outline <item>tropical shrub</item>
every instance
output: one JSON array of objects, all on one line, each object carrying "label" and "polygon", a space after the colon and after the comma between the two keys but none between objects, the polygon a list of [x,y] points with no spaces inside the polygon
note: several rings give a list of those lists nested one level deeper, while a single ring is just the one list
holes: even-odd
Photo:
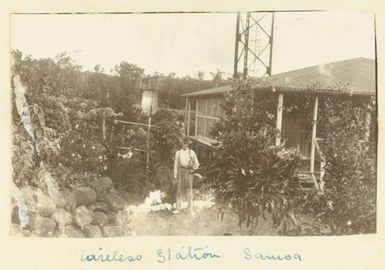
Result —
[{"label": "tropical shrub", "polygon": [[[19,93],[19,99],[25,98],[25,110],[29,111],[28,115],[31,121],[31,132],[26,132],[25,119],[23,120],[16,105],[18,101],[14,97],[13,115],[14,131],[14,181],[18,184],[36,184],[36,171],[43,161],[45,167],[53,172],[62,168],[68,168],[75,173],[87,174],[94,173],[105,173],[107,168],[106,159],[106,145],[102,142],[101,125],[101,116],[103,112],[107,119],[117,115],[112,108],[102,108],[97,101],[80,97],[72,92],[78,81],[73,79],[78,75],[79,67],[75,66],[67,56],[61,56],[56,59],[42,59],[36,60],[29,57],[22,58],[21,53],[15,52],[12,80],[13,89]],[[15,76],[20,82],[19,89],[15,89],[14,80]],[[24,167],[20,162],[26,163]]]},{"label": "tropical shrub", "polygon": [[323,131],[323,139],[322,148],[326,157],[324,194],[316,195],[308,203],[313,213],[323,225],[328,227],[328,234],[346,234],[371,233],[376,232],[376,134],[372,128],[371,138],[364,139],[370,124],[375,127],[375,121],[367,122],[366,113],[372,114],[371,118],[375,120],[375,106],[374,99],[364,98],[356,98],[349,96],[341,97],[324,97],[320,98],[321,106],[320,127]]},{"label": "tropical shrub", "polygon": [[144,127],[135,125],[126,125],[112,121],[110,121],[107,125],[110,131],[107,140],[107,150],[106,154],[108,162],[108,168],[106,173],[112,178],[119,188],[127,192],[136,193],[142,193],[145,188],[146,171],[145,167],[146,161],[145,151],[146,151],[147,132]]},{"label": "tropical shrub", "polygon": [[153,122],[155,126],[152,131],[152,142],[153,148],[158,154],[160,162],[167,164],[171,164],[174,157],[176,151],[179,145],[179,141],[181,137],[182,122],[177,112],[170,111],[165,109],[159,109],[153,117]]},{"label": "tropical shrub", "polygon": [[13,179],[15,184],[18,185],[22,184],[23,182],[30,183],[34,181],[33,174],[35,165],[34,148],[32,142],[28,139],[25,131],[19,127],[13,124],[13,138],[14,146],[12,150],[13,154],[12,156],[13,172]]},{"label": "tropical shrub", "polygon": [[272,217],[274,229],[282,224],[282,233],[288,233],[289,230],[298,229],[295,210],[297,201],[301,196],[298,179],[296,177],[296,172],[298,165],[298,158],[296,153],[284,152],[282,145],[275,147],[275,140],[277,133],[275,126],[274,112],[276,105],[277,96],[272,93],[256,93],[253,89],[253,81],[241,81],[234,85],[234,89],[226,96],[222,106],[225,113],[224,118],[213,127],[212,134],[220,143],[214,148],[209,166],[205,169],[205,173],[216,196],[217,204],[230,207],[239,215],[239,224],[245,224],[253,228],[258,224],[260,218]]}]

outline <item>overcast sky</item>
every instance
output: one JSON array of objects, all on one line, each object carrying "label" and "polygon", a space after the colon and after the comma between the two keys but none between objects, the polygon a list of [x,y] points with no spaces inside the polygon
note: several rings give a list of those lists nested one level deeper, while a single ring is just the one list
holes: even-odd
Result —
[{"label": "overcast sky", "polygon": [[[135,14],[113,15],[13,15],[12,20],[12,48],[21,50],[25,54],[30,54],[34,57],[53,57],[64,51],[70,52],[78,64],[82,65],[84,70],[92,70],[95,65],[100,64],[107,72],[122,60],[136,64],[145,69],[146,74],[157,72],[165,74],[174,72],[178,75],[195,75],[199,70],[207,73],[219,69],[232,75],[235,38],[235,13],[207,13],[205,14]],[[273,63],[273,74],[303,67],[356,57],[374,58],[374,15],[367,13],[320,12],[304,12],[298,13],[276,13],[275,20]]]}]

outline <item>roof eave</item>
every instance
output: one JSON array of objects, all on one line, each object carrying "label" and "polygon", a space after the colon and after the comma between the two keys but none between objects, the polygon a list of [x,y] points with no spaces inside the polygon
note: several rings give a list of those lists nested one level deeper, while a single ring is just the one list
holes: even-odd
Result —
[{"label": "roof eave", "polygon": [[[366,96],[375,96],[377,92],[365,91],[354,91],[351,93],[344,91],[335,90],[329,89],[321,89],[323,88],[317,89],[300,88],[284,87],[280,87],[264,86],[262,87],[257,87],[253,89],[255,90],[264,91],[268,91],[286,93],[300,93],[319,94],[342,95]],[[222,92],[215,93],[199,94],[186,94],[182,95],[182,97],[189,98],[196,98],[212,96],[220,96],[230,91],[224,91]]]},{"label": "roof eave", "polygon": [[321,94],[342,95],[359,95],[372,96],[376,95],[375,91],[353,91],[351,92],[336,90],[324,88],[315,89],[303,88],[283,87],[274,87],[274,88],[277,92],[288,93],[293,92],[302,93],[317,94]]}]

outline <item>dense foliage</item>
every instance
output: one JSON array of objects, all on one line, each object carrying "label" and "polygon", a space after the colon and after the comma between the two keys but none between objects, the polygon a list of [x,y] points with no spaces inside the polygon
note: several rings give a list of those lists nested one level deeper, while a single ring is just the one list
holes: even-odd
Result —
[{"label": "dense foliage", "polygon": [[14,143],[12,159],[13,169],[13,180],[15,184],[19,185],[24,182],[24,184],[29,183],[33,183],[34,181],[33,174],[35,165],[34,148],[33,144],[30,140],[26,139],[27,135],[23,128],[13,125],[13,131],[12,129]]},{"label": "dense foliage", "polygon": [[[321,98],[321,111],[320,126],[324,132],[322,147],[327,160],[325,176],[325,191],[323,195],[315,196],[312,207],[322,223],[327,226],[329,234],[346,234],[371,233],[376,232],[376,132],[372,129],[371,136],[365,139],[365,134],[368,130],[370,123],[375,128],[375,107],[374,100],[367,98],[355,98],[347,96],[337,98],[325,97]],[[368,113],[371,117],[367,118]]]},{"label": "dense foliage", "polygon": [[[12,80],[14,93],[24,93],[16,99],[15,95],[13,108],[14,140],[14,182],[20,185],[27,184],[37,185],[39,180],[37,174],[43,162],[45,167],[60,179],[59,184],[64,186],[81,184],[82,176],[94,174],[105,174],[107,168],[106,155],[107,146],[103,142],[101,138],[102,113],[107,119],[117,115],[112,108],[103,107],[97,95],[94,99],[87,98],[89,84],[93,80],[85,73],[80,71],[80,67],[74,64],[69,56],[64,54],[55,59],[34,59],[29,56],[23,57],[17,50],[13,54],[14,60]],[[27,133],[25,124],[28,117],[22,120],[20,108],[16,105],[24,96],[26,100],[25,108],[31,119],[31,134]],[[15,81],[21,80],[20,85],[14,86]]]},{"label": "dense foliage", "polygon": [[204,72],[198,71],[196,76],[192,77],[188,75],[181,77],[177,77],[174,73],[164,76],[160,74],[163,79],[162,89],[159,94],[160,104],[162,107],[182,109],[185,105],[185,99],[181,95],[185,93],[188,93],[199,90],[212,88],[218,86],[229,84],[229,79],[224,77],[224,73],[219,70],[215,72],[210,73],[211,80],[205,79],[205,75]]},{"label": "dense foliage", "polygon": [[179,141],[181,136],[181,132],[183,127],[183,118],[184,116],[182,112],[171,111],[162,109],[157,111],[153,118],[153,122],[155,126],[152,131],[153,141],[153,147],[156,152],[159,153],[159,158],[162,163],[167,163],[172,165],[174,163],[172,161],[175,153],[179,145]]},{"label": "dense foliage", "polygon": [[214,126],[212,133],[220,144],[214,148],[210,165],[206,171],[206,175],[210,181],[211,186],[215,191],[217,202],[222,205],[229,205],[238,213],[240,224],[246,223],[247,227],[257,225],[260,218],[272,217],[274,227],[282,226],[282,233],[286,233],[290,230],[297,229],[297,223],[295,209],[297,199],[301,196],[296,172],[298,165],[298,158],[295,152],[283,152],[283,145],[275,146],[275,140],[276,136],[274,111],[276,107],[276,96],[269,93],[258,93],[251,91],[252,81],[238,82],[232,92],[227,95],[223,104],[225,115],[223,119]]},{"label": "dense foliage", "polygon": [[[37,185],[39,180],[37,174],[42,162],[49,171],[60,179],[59,184],[63,186],[77,185],[95,175],[108,175],[113,179],[119,189],[132,193],[142,194],[155,187],[170,188],[172,176],[173,155],[179,143],[184,113],[177,111],[160,110],[153,115],[150,142],[150,161],[148,171],[146,165],[146,154],[147,128],[143,126],[128,125],[115,122],[113,119],[147,123],[149,118],[140,111],[140,85],[141,78],[146,76],[143,69],[133,64],[122,61],[108,75],[101,66],[97,65],[93,71],[82,71],[80,66],[75,63],[68,54],[64,53],[55,58],[34,59],[30,56],[23,56],[20,51],[13,51],[13,77],[19,76],[27,103],[30,107],[33,131],[32,137],[25,130],[16,105],[13,106],[14,166],[14,182],[20,185],[29,184]],[[164,79],[160,93],[160,106],[180,108],[184,107],[184,102],[180,95],[184,93],[226,83],[221,71],[212,74],[212,80],[205,80],[203,72],[198,72],[197,77],[178,77],[173,74],[166,76],[158,74]],[[106,137],[102,137],[102,118],[105,117]]]}]

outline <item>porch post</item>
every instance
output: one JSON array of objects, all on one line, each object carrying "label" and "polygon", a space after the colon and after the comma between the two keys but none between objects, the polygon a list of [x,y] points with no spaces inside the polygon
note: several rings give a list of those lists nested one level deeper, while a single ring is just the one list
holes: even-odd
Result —
[{"label": "porch post", "polygon": [[317,129],[318,108],[318,96],[316,96],[314,106],[313,118],[312,127],[311,147],[310,166],[310,172],[312,176],[316,186],[318,188],[317,182],[314,175],[315,154],[315,153]]},{"label": "porch post", "polygon": [[187,130],[188,122],[188,97],[186,97],[185,113],[184,122],[185,135],[187,136],[187,132],[188,128]]},{"label": "porch post", "polygon": [[278,100],[276,118],[276,128],[279,132],[279,133],[276,138],[276,146],[277,146],[281,143],[281,139],[282,121],[283,103],[283,95],[281,92],[278,96]]},{"label": "porch post", "polygon": [[194,136],[197,137],[198,133],[198,98],[196,98],[195,101],[195,127]]},{"label": "porch post", "polygon": [[189,98],[186,100],[188,100],[187,109],[187,131],[186,135],[189,136],[190,136],[190,118],[191,118],[190,116],[191,102]]}]

